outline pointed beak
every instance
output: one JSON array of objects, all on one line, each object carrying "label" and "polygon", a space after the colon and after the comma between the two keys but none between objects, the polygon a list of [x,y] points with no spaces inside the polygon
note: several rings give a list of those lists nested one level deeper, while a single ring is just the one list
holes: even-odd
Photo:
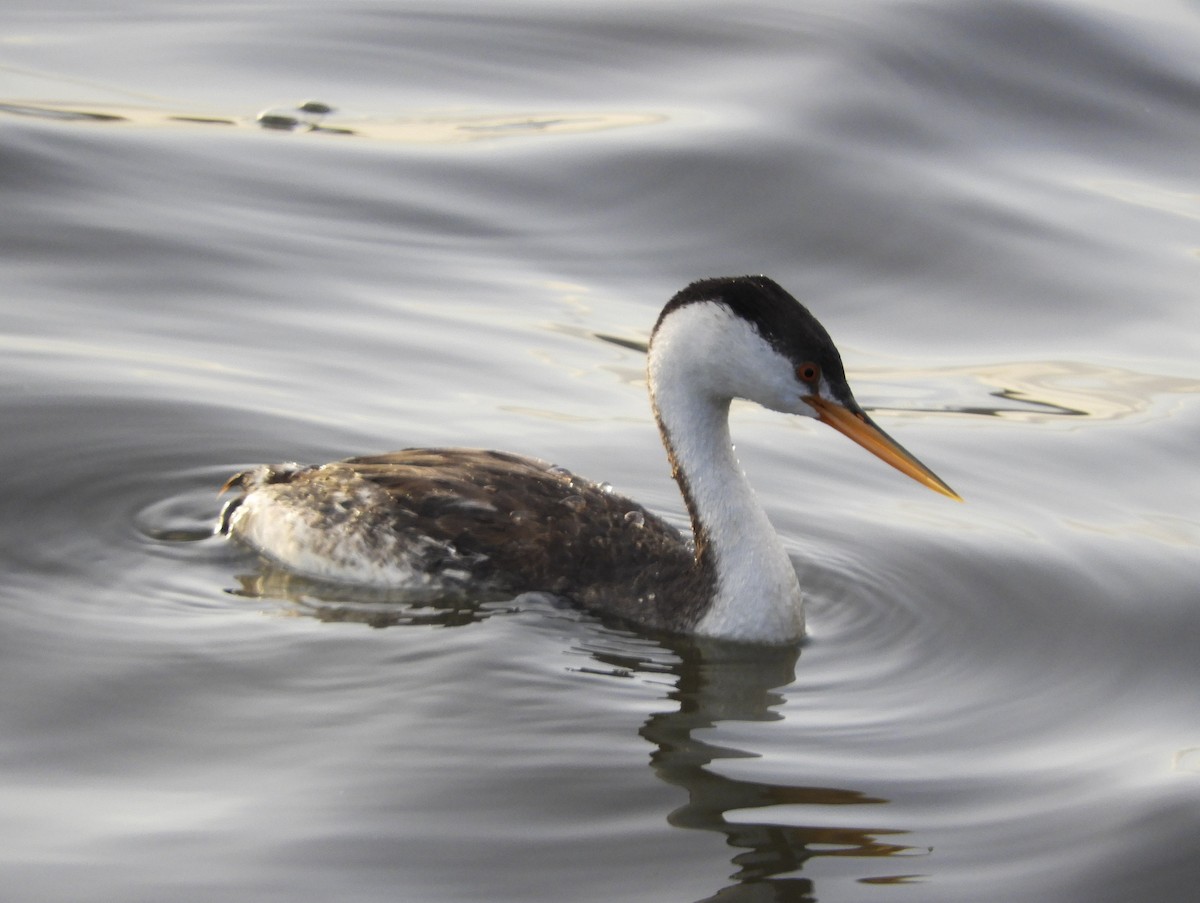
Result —
[{"label": "pointed beak", "polygon": [[820,421],[832,427],[901,472],[931,489],[957,501],[962,501],[961,497],[927,467],[879,428],[865,413],[852,411],[839,404],[814,395],[802,399],[815,410]]}]

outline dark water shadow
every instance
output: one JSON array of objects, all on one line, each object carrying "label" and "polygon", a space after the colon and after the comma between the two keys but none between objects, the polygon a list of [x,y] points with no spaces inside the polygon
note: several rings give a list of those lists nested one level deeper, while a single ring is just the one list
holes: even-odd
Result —
[{"label": "dark water shadow", "polygon": [[[782,824],[768,817],[773,806],[850,807],[886,805],[888,801],[851,788],[757,782],[725,776],[715,768],[722,760],[758,757],[756,752],[707,743],[696,735],[726,722],[769,722],[783,719],[778,709],[785,700],[779,691],[793,682],[800,649],[796,646],[754,646],[691,638],[666,640],[663,644],[679,658],[677,663],[664,669],[676,679],[668,698],[677,705],[649,717],[638,733],[654,746],[650,764],[660,779],[687,792],[687,802],[666,815],[669,823],[679,829],[718,832],[732,849],[730,883],[697,903],[717,901],[804,903],[818,899],[813,880],[798,874],[812,858],[826,856],[877,859],[920,856],[928,851],[897,843],[893,838],[906,832],[890,828]],[[638,657],[592,650],[593,657],[608,667],[630,671],[653,669],[653,662]],[[922,877],[907,870],[902,873],[859,878],[864,884],[906,883]],[[763,817],[746,818],[753,811]],[[728,814],[738,812],[736,822]]]},{"label": "dark water shadow", "polygon": [[[732,850],[730,884],[703,900],[799,903],[816,899],[813,881],[798,874],[813,857],[881,859],[920,856],[928,851],[896,842],[899,830],[839,825],[788,825],[769,819],[774,806],[867,807],[886,805],[889,801],[852,788],[755,782],[722,775],[716,768],[722,760],[758,757],[757,752],[711,744],[696,735],[726,722],[780,722],[781,690],[794,682],[800,646],[759,646],[689,638],[657,637],[649,644],[644,636],[594,625],[592,629],[604,639],[575,647],[590,662],[573,670],[621,678],[648,674],[674,681],[666,697],[673,705],[648,717],[638,733],[654,747],[649,763],[659,779],[686,792],[688,802],[665,815],[669,824],[680,829],[719,832]],[[285,601],[291,613],[329,622],[359,622],[375,628],[414,626],[460,627],[479,624],[495,615],[533,608],[551,612],[566,604],[541,594],[485,596],[476,592],[419,594],[341,586],[311,580],[263,565],[257,573],[240,575],[232,595]],[[905,868],[899,874],[859,878],[865,883],[903,883],[920,878]],[[764,817],[747,819],[755,811]]]},{"label": "dark water shadow", "polygon": [[360,623],[375,628],[414,626],[462,627],[481,623],[496,614],[521,610],[520,600],[509,593],[490,593],[464,589],[458,592],[441,587],[425,591],[418,589],[377,589],[372,587],[339,585],[293,574],[263,561],[257,571],[235,575],[237,585],[225,591],[231,595],[249,599],[271,600],[285,603],[289,614],[311,617],[322,622]]},{"label": "dark water shadow", "polygon": [[[782,689],[793,683],[801,646],[766,646],[640,634],[615,625],[603,626],[582,614],[590,637],[573,648],[589,662],[572,670],[624,679],[649,676],[674,683],[665,697],[672,705],[646,719],[638,734],[653,746],[649,764],[659,779],[686,792],[688,801],[664,816],[677,829],[721,833],[732,850],[729,883],[701,901],[803,903],[817,899],[813,880],[800,874],[813,858],[906,859],[926,855],[929,850],[897,842],[904,830],[871,827],[867,816],[860,827],[847,827],[843,815],[830,824],[786,824],[770,818],[772,806],[805,806],[818,813],[827,807],[879,807],[890,801],[853,788],[743,780],[719,773],[722,760],[757,758],[758,752],[713,744],[697,736],[726,722],[781,722]],[[257,572],[240,575],[230,595],[282,601],[288,613],[329,622],[359,622],[375,628],[415,626],[459,627],[477,625],[498,614],[532,610],[559,612],[568,604],[543,594],[507,595],[497,594],[397,591],[341,586],[299,577],[260,561]],[[924,877],[910,868],[899,868],[891,875],[872,869],[857,880],[867,884],[908,883]]]}]

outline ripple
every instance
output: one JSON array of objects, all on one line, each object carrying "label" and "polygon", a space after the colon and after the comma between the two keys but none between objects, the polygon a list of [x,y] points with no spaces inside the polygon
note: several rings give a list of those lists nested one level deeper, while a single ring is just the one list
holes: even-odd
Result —
[{"label": "ripple", "polygon": [[[202,542],[213,537],[213,512],[215,493],[198,488],[186,488],[165,497],[148,501],[134,516],[134,524],[149,540],[162,543]],[[174,474],[165,476],[169,481],[190,482],[200,474]],[[212,471],[205,471],[203,476],[210,476]]]}]

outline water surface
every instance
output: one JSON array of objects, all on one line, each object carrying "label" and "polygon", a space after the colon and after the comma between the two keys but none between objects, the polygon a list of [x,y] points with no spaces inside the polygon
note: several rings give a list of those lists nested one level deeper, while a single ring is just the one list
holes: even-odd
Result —
[{"label": "water surface", "polygon": [[[1187,3],[635,4],[184,4],[9,3],[0,15],[0,412],[5,508],[0,599],[0,873],[14,898],[41,900],[304,900],[1191,901],[1200,873],[1200,663],[1195,451],[1200,434],[1197,284],[1200,19]],[[413,603],[294,581],[211,535],[224,479],[256,461],[315,461],[427,443],[499,447],[536,455],[613,485],[681,524],[684,513],[651,427],[638,350],[663,302],[692,278],[764,271],[807,302],[839,342],[859,401],[968,500],[957,506],[905,480],[819,425],[739,406],[733,420],[739,455],[792,555],[809,599],[810,641],[780,650],[667,640],[620,631],[538,595]]]}]

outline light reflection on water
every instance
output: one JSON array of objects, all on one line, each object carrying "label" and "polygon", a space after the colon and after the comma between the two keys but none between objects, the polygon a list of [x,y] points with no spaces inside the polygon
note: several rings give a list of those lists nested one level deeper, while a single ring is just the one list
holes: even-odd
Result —
[{"label": "light reflection on water", "polygon": [[457,115],[433,113],[400,118],[347,116],[336,111],[321,116],[305,110],[304,106],[273,108],[251,116],[198,115],[144,107],[87,105],[86,110],[72,104],[0,103],[0,115],[33,118],[65,123],[122,125],[145,128],[189,128],[218,126],[255,127],[272,131],[295,131],[299,134],[336,137],[341,136],[404,144],[450,144],[535,135],[569,135],[660,123],[666,117],[647,113],[577,113],[486,115]]}]

